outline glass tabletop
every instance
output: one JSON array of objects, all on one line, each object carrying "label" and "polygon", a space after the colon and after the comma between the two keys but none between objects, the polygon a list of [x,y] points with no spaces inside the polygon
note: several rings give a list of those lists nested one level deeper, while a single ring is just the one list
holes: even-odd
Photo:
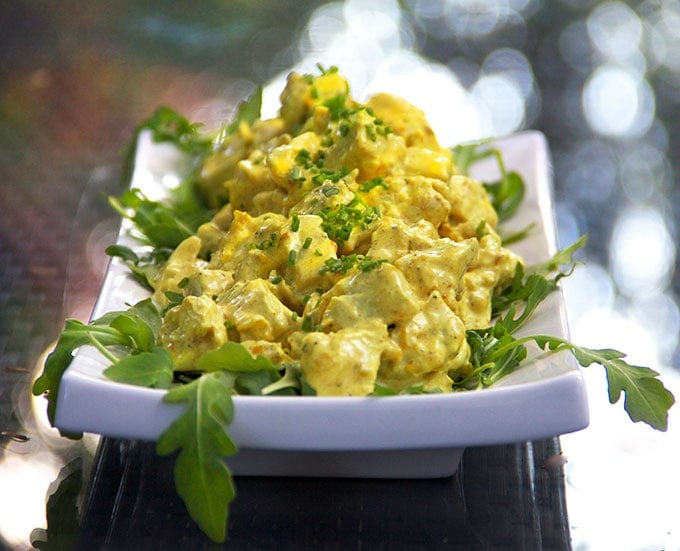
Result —
[{"label": "glass tabletop", "polygon": [[[239,1],[228,3],[96,2],[14,2],[2,9],[0,72],[0,366],[0,547],[25,550],[48,540],[50,548],[131,549],[146,547],[211,548],[175,497],[168,460],[156,457],[149,443],[87,435],[77,442],[63,438],[47,424],[44,400],[30,396],[30,386],[67,317],[88,320],[108,261],[103,249],[114,240],[118,225],[103,196],[120,190],[121,156],[136,124],[162,103],[212,127],[228,116],[259,82],[280,82],[291,69],[336,64],[347,74],[357,96],[379,90],[396,92],[437,115],[431,122],[444,144],[535,128],[547,134],[553,157],[560,240],[565,244],[588,232],[583,266],[564,282],[573,340],[587,346],[619,348],[629,353],[631,362],[655,368],[676,396],[680,391],[678,336],[680,332],[676,236],[679,208],[676,175],[680,126],[675,99],[680,82],[676,37],[672,23],[680,14],[674,3],[626,2],[394,2],[305,2]],[[591,426],[581,432],[540,441],[467,449],[455,477],[432,480],[241,478],[230,522],[228,549],[426,548],[431,549],[680,549],[680,482],[674,463],[680,449],[676,408],[664,434],[630,422],[619,405],[608,405],[602,371],[584,370],[591,404]]]}]

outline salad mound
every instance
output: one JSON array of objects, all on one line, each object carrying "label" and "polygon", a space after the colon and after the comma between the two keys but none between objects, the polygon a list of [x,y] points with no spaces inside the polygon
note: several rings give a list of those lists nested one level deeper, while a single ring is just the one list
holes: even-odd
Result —
[{"label": "salad mound", "polygon": [[[226,458],[238,451],[228,432],[234,415],[233,395],[296,395],[383,396],[471,390],[487,387],[524,365],[529,345],[549,353],[569,351],[581,366],[600,365],[605,368],[611,404],[625,395],[624,408],[632,420],[666,431],[669,411],[675,400],[651,368],[626,364],[624,353],[610,349],[588,349],[551,335],[518,335],[517,331],[574,267],[574,253],[586,242],[584,237],[538,266],[528,266],[505,246],[531,229],[500,237],[500,222],[512,215],[523,200],[524,184],[520,174],[506,170],[499,151],[484,142],[441,148],[421,111],[398,97],[380,93],[362,104],[351,98],[348,84],[336,69],[321,69],[318,75],[290,74],[277,118],[260,118],[261,88],[239,107],[236,118],[213,135],[165,106],[139,125],[123,168],[125,183],[129,185],[139,132],[150,130],[155,141],[171,142],[194,164],[190,175],[162,201],[151,200],[136,188],[108,200],[126,222],[140,246],[112,245],[106,252],[126,264],[137,281],[149,289],[150,296],[124,311],[109,312],[89,323],[69,319],[32,388],[34,395],[46,395],[48,419],[54,424],[61,379],[80,347],[94,346],[109,365],[102,374],[113,381],[164,390],[163,401],[183,405],[183,412],[161,433],[155,449],[159,455],[176,455],[173,481],[191,516],[212,541],[225,541],[230,503],[236,492]],[[481,183],[466,176],[471,165],[490,156],[497,159],[501,180]]]},{"label": "salad mound", "polygon": [[499,218],[481,183],[457,172],[451,151],[440,146],[421,111],[398,97],[380,93],[362,104],[351,98],[347,81],[334,69],[318,76],[291,74],[283,91],[278,118],[240,123],[234,132],[220,139],[198,169],[197,185],[209,204],[222,205],[214,217],[179,245],[151,282],[155,304],[168,307],[167,292],[184,298],[165,313],[158,343],[169,350],[178,371],[194,371],[197,358],[229,341],[240,343],[255,355],[263,355],[278,367],[294,363],[317,395],[369,395],[377,384],[399,391],[417,384],[427,391],[451,391],[453,381],[470,372],[470,351],[465,331],[490,325],[492,296],[509,284],[521,259],[503,246],[495,227]]}]

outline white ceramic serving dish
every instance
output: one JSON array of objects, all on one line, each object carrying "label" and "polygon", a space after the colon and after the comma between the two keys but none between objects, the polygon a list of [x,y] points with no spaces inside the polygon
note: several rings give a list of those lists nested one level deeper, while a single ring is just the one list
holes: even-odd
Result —
[{"label": "white ceramic serving dish", "polygon": [[[360,398],[235,396],[235,418],[228,431],[241,450],[229,462],[235,475],[328,476],[414,478],[432,478],[452,475],[457,469],[464,447],[509,443],[549,437],[582,429],[589,423],[586,393],[579,367],[569,354],[540,356],[487,390],[447,394]],[[81,348],[63,376],[56,411],[56,424],[62,431],[78,431],[153,441],[180,414],[181,406],[163,403],[164,391],[111,382],[101,375],[106,363],[93,348]],[[521,228],[532,222],[536,225],[531,236],[513,247],[531,264],[548,258],[556,249],[549,154],[544,136],[537,132],[525,132],[497,141],[508,169],[520,171],[527,185],[527,197],[512,224]],[[148,134],[141,134],[132,185],[141,188],[148,196],[162,195],[165,188],[176,184],[184,166],[182,157],[170,145],[153,143]],[[93,317],[112,310],[121,310],[143,298],[147,294],[129,275],[127,268],[117,260],[111,261]],[[524,331],[559,336],[569,336],[561,292],[549,296]],[[474,175],[482,179],[496,178],[498,172],[494,161],[476,164]],[[124,223],[118,240],[130,245]]]}]

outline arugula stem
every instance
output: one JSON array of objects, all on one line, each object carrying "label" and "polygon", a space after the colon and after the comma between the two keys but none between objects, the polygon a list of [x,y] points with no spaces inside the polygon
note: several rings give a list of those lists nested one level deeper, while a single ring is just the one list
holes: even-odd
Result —
[{"label": "arugula stem", "polygon": [[495,148],[491,150],[492,154],[496,157],[500,173],[501,173],[501,179],[504,183],[507,173],[504,162],[503,157],[499,149]]},{"label": "arugula stem", "polygon": [[95,336],[90,333],[89,338],[90,343],[112,364],[117,362],[119,358],[117,357],[109,351],[107,349]]},{"label": "arugula stem", "polygon": [[268,395],[282,389],[293,388],[299,390],[301,387],[299,379],[301,374],[299,370],[292,367],[287,367],[283,376],[278,380],[262,388],[261,393],[264,395]]},{"label": "arugula stem", "polygon": [[127,219],[133,221],[133,217],[129,215],[127,208],[123,206],[121,202],[115,197],[109,196],[108,198],[108,202],[112,209],[121,216],[121,218]]},{"label": "arugula stem", "polygon": [[545,347],[538,343],[544,343],[549,344],[549,348],[550,352],[554,353],[564,349],[573,349],[578,347],[565,339],[553,336],[539,335],[532,335],[530,336],[515,338],[506,344],[502,345],[497,348],[490,354],[489,358],[493,363],[497,358],[501,358],[506,354],[512,350],[531,342],[535,342],[540,349],[545,350]]}]

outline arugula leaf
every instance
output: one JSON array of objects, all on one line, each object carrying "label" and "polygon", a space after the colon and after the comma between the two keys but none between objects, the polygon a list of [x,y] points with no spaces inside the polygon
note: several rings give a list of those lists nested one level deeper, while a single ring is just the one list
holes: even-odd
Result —
[{"label": "arugula leaf", "polygon": [[[143,352],[151,350],[160,322],[160,316],[149,299],[145,299],[124,312],[110,312],[87,324],[75,319],[68,319],[54,349],[47,357],[42,374],[34,382],[32,389],[34,395],[46,394],[48,402],[47,412],[50,423],[54,421],[58,393],[63,374],[72,361],[75,351],[82,346],[89,345],[94,346],[112,363],[117,363],[120,359],[108,349],[111,347],[118,348],[122,347],[130,353]],[[80,437],[76,434],[67,436]]]},{"label": "arugula leaf", "polygon": [[163,249],[172,250],[184,240],[194,234],[200,225],[210,219],[211,210],[202,209],[198,206],[198,199],[191,206],[188,202],[183,205],[172,201],[164,202],[149,200],[139,189],[130,189],[118,197],[109,197],[109,204],[120,216],[133,222],[139,233],[138,237],[157,249]]},{"label": "arugula leaf", "polygon": [[[492,313],[500,316],[498,321],[509,333],[513,333],[526,322],[544,299],[558,288],[556,279],[550,279],[538,274],[532,274],[516,283],[517,279],[523,272],[521,266],[517,266],[516,274],[510,287],[500,294],[492,298]],[[517,313],[516,304],[521,305],[521,311]]]},{"label": "arugula leaf", "polygon": [[184,152],[193,155],[202,155],[209,151],[211,146],[211,139],[201,134],[201,124],[192,122],[168,106],[159,106],[151,116],[139,125],[137,129],[151,129],[155,142],[171,142]]},{"label": "arugula leaf", "polygon": [[132,347],[136,350],[148,352],[154,347],[155,339],[154,329],[141,317],[133,310],[130,310],[113,318],[109,324],[110,327],[119,331],[130,338]]},{"label": "arugula leaf", "polygon": [[[581,366],[586,368],[596,362],[604,367],[607,375],[609,400],[612,404],[618,401],[622,391],[625,395],[624,408],[634,422],[643,421],[658,430],[666,431],[668,411],[675,401],[673,396],[658,378],[658,373],[648,367],[632,366],[624,362],[625,353],[609,349],[595,350],[578,346],[562,338],[543,335],[533,335],[517,338],[513,334],[531,315],[542,301],[556,288],[559,279],[569,274],[573,268],[573,254],[586,242],[584,237],[575,243],[559,252],[549,261],[528,270],[527,276],[520,264],[510,285],[494,299],[493,310],[497,317],[494,325],[484,329],[467,330],[466,337],[471,352],[469,373],[454,382],[453,389],[471,389],[490,386],[519,367],[528,354],[526,344],[533,342],[541,349],[553,352],[564,350],[570,351]],[[549,274],[559,269],[554,277],[548,278],[543,273]]]},{"label": "arugula leaf", "polygon": [[490,386],[519,367],[527,355],[526,344],[533,341],[543,350],[548,350],[554,353],[563,350],[569,350],[582,367],[587,367],[595,363],[605,368],[607,378],[609,401],[613,404],[618,401],[622,392],[625,394],[624,408],[633,422],[641,421],[660,431],[667,431],[668,411],[675,401],[673,394],[664,387],[657,372],[647,367],[629,365],[623,359],[626,355],[618,350],[606,349],[596,350],[578,346],[562,338],[543,335],[533,335],[515,339],[500,322],[491,328],[482,331],[472,330],[467,332],[467,339],[472,351],[471,361],[472,369],[467,376],[454,383],[454,388],[470,389]]},{"label": "arugula leaf", "polygon": [[571,351],[580,365],[586,368],[594,363],[604,366],[608,383],[608,394],[610,403],[614,404],[620,399],[621,393],[625,393],[624,408],[633,422],[645,422],[657,430],[666,431],[668,423],[668,411],[675,401],[673,394],[667,390],[659,379],[659,373],[647,367],[630,365],[623,360],[626,355],[619,351],[611,349],[592,349],[578,346],[564,339],[541,335],[536,335],[522,340],[532,339],[541,349],[548,349],[554,352],[565,349]]},{"label": "arugula leaf", "polygon": [[114,381],[138,386],[158,388],[169,388],[173,381],[174,366],[170,353],[164,348],[157,347],[150,351],[124,357],[104,370],[103,374],[108,378]]},{"label": "arugula leaf", "polygon": [[264,370],[277,370],[277,367],[267,358],[261,355],[254,357],[243,345],[233,342],[227,342],[218,348],[204,353],[195,363],[196,368],[201,371],[210,372],[219,370],[223,370],[235,372],[254,372]]},{"label": "arugula leaf", "polygon": [[[118,317],[122,316],[126,316],[134,318],[135,322],[129,326],[130,330],[129,336],[135,341],[142,350],[151,350],[162,324],[161,314],[151,298],[147,298],[138,302],[126,311],[118,314]],[[123,330],[124,326],[120,324],[116,320],[112,320],[113,325]],[[99,320],[105,320],[108,316],[102,316]],[[146,342],[145,346],[138,344]]]},{"label": "arugula leaf", "polygon": [[[571,274],[576,264],[574,256],[577,251],[584,246],[588,237],[584,235],[571,245],[557,252],[546,262],[525,268],[520,264],[516,265],[516,270],[510,284],[492,297],[492,318],[513,309],[507,319],[503,322],[509,332],[513,332],[528,318],[542,300],[551,292],[557,289],[559,280]],[[515,303],[525,303],[522,316],[513,323],[509,321],[514,317],[514,307]],[[557,272],[550,278],[544,277]]]},{"label": "arugula leaf", "polygon": [[169,390],[163,400],[168,403],[186,403],[186,409],[161,435],[157,442],[156,448],[158,455],[169,455],[179,450],[174,467],[174,479],[177,492],[183,500],[191,517],[212,540],[222,543],[226,538],[226,532],[229,504],[235,497],[235,490],[229,469],[223,458],[235,454],[237,449],[226,430],[233,418],[233,405],[231,395],[233,391],[233,377],[222,371],[205,374],[192,382]]},{"label": "arugula leaf", "polygon": [[263,90],[262,86],[258,86],[251,96],[246,100],[240,103],[237,109],[235,119],[228,125],[223,128],[216,138],[216,143],[221,143],[227,135],[234,133],[242,122],[252,125],[254,121],[260,118],[262,102],[262,96]]},{"label": "arugula leaf", "polygon": [[[50,423],[54,425],[57,399],[62,376],[65,371],[72,361],[74,352],[83,345],[93,345],[101,350],[103,347],[117,345],[128,346],[132,344],[130,337],[113,328],[95,322],[89,325],[74,319],[68,319],[54,349],[47,357],[42,374],[37,378],[32,387],[32,392],[35,396],[46,395],[48,401],[47,412]],[[81,435],[67,435],[76,438]]]},{"label": "arugula leaf", "polygon": [[588,235],[582,235],[575,242],[559,251],[551,258],[548,261],[534,265],[528,268],[528,273],[547,274],[560,270],[562,266],[568,266],[572,267],[563,275],[569,275],[575,266],[574,256],[577,251],[585,246],[588,240]]},{"label": "arugula leaf", "polygon": [[494,153],[489,149],[482,149],[482,146],[489,144],[492,140],[488,138],[473,142],[457,145],[451,149],[455,166],[461,174],[469,175],[472,165],[479,161],[489,157]]},{"label": "arugula leaf", "polygon": [[105,249],[105,253],[112,258],[117,257],[125,263],[135,279],[139,284],[150,291],[154,291],[152,283],[159,271],[160,267],[169,257],[171,253],[171,249],[155,249],[148,254],[139,255],[129,247],[117,244],[109,246]]},{"label": "arugula leaf", "polygon": [[490,195],[492,204],[497,212],[500,221],[507,220],[513,216],[521,204],[523,200],[525,192],[525,186],[524,181],[520,174],[514,171],[506,172],[501,157],[499,157],[499,164],[501,167],[501,179],[497,181],[482,184]]},{"label": "arugula leaf", "polygon": [[471,369],[465,376],[455,381],[453,385],[453,390],[471,390],[490,386],[519,367],[520,363],[527,357],[527,350],[505,327],[499,320],[494,326],[480,330],[468,330],[465,335],[471,350],[470,363]]},{"label": "arugula leaf", "polygon": [[489,195],[493,206],[497,212],[500,222],[509,219],[517,210],[524,198],[525,192],[525,185],[522,176],[515,171],[507,171],[501,152],[496,148],[482,148],[492,140],[487,139],[471,143],[458,145],[451,150],[454,158],[454,162],[461,174],[469,175],[472,165],[484,159],[491,157],[495,157],[501,175],[500,180],[493,182],[484,182],[483,184]]},{"label": "arugula leaf", "polygon": [[[191,122],[170,108],[161,106],[136,128],[133,138],[128,146],[123,169],[123,186],[126,190],[118,197],[108,197],[109,204],[120,216],[133,222],[138,233],[137,237],[151,245],[154,250],[140,259],[131,249],[115,245],[108,249],[107,253],[121,258],[131,267],[133,274],[143,285],[148,286],[149,277],[168,257],[173,249],[185,238],[194,234],[200,225],[210,220],[214,212],[203,203],[195,185],[195,173],[197,169],[197,161],[206,156],[212,149],[212,137],[200,132],[201,125]],[[139,189],[129,189],[133,170],[139,135],[145,129],[151,130],[154,142],[170,142],[193,159],[194,167],[192,175],[170,191],[166,201],[154,201],[146,198]]]},{"label": "arugula leaf", "polygon": [[[295,361],[283,364],[284,371],[284,375],[261,389],[261,395],[278,395],[287,394],[291,395],[316,396],[316,390],[309,384],[300,368],[299,362]],[[241,377],[237,380],[240,381]]]},{"label": "arugula leaf", "polygon": [[522,228],[516,231],[508,232],[505,231],[505,228],[497,228],[498,233],[501,238],[501,241],[504,247],[508,247],[510,245],[518,242],[528,237],[535,228],[537,224],[531,223]]},{"label": "arugula leaf", "polygon": [[165,106],[160,106],[146,119],[135,128],[132,139],[125,150],[122,173],[122,187],[127,188],[132,177],[139,134],[146,129],[151,130],[154,142],[172,142],[181,150],[191,155],[203,156],[210,151],[212,140],[199,132],[202,125],[190,121],[169,107]]}]

